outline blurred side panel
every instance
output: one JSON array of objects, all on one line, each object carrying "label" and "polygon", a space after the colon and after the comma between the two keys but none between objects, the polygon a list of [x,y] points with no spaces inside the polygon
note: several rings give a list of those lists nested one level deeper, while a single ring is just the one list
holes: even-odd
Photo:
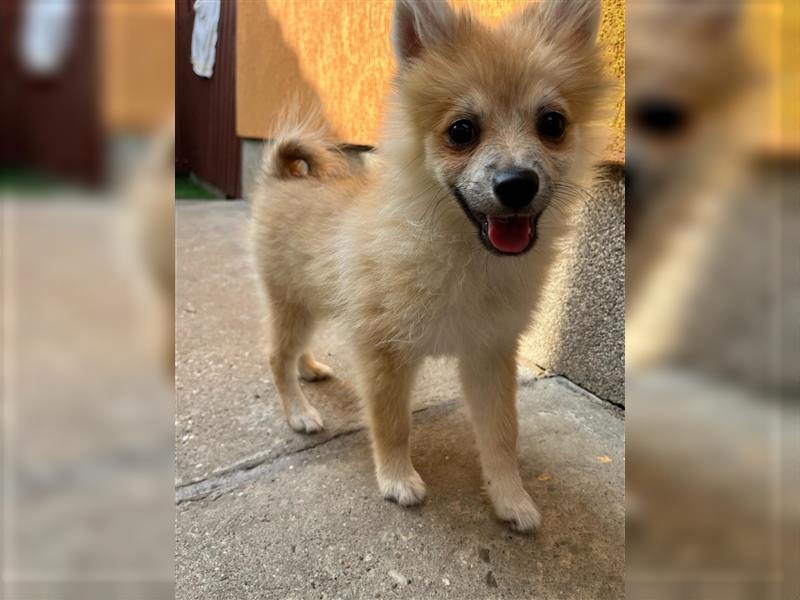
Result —
[{"label": "blurred side panel", "polygon": [[[172,298],[174,255],[173,3],[169,0],[11,0],[1,2],[2,124],[0,163],[0,226],[2,257],[2,554],[0,597],[18,600],[74,598],[173,598],[174,455],[173,451]],[[63,56],[44,60],[54,35],[64,35]],[[35,54],[26,57],[21,47],[27,43]],[[25,31],[39,32],[23,43]]]},{"label": "blurred side panel", "polygon": [[797,261],[800,232],[800,186],[796,113],[798,104],[797,3],[774,1],[673,2],[666,0],[629,0],[627,9],[626,120],[627,229],[626,250],[626,389],[627,591],[630,598],[788,599],[800,596],[797,565],[800,558],[800,428],[797,397],[800,390],[800,266]]}]

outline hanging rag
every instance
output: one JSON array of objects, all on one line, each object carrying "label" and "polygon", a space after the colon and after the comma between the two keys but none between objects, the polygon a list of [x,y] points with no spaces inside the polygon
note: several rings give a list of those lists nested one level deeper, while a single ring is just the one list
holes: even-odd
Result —
[{"label": "hanging rag", "polygon": [[74,0],[27,0],[23,3],[18,46],[18,51],[20,62],[27,73],[37,76],[49,76],[56,75],[65,63],[72,40],[75,20],[76,4]]},{"label": "hanging rag", "polygon": [[193,6],[195,14],[192,37],[191,58],[194,73],[201,77],[211,78],[213,74],[218,36],[218,25],[220,13],[220,0],[196,0]]}]

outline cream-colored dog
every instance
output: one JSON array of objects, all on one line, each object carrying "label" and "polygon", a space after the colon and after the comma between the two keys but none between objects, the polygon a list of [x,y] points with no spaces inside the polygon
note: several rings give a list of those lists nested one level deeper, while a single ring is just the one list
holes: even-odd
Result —
[{"label": "cream-colored dog", "polygon": [[368,170],[354,169],[326,133],[302,125],[278,137],[265,157],[263,180],[253,198],[255,256],[273,316],[270,364],[288,422],[295,431],[314,432],[323,428],[321,416],[303,395],[296,376],[312,381],[331,375],[328,367],[317,362],[306,349],[315,324],[322,318],[335,318],[343,327],[356,358],[359,387],[368,409],[379,488],[384,496],[406,506],[421,502],[426,486],[412,464],[409,451],[410,393],[416,371],[426,356],[451,355],[458,358],[465,399],[474,425],[487,489],[497,515],[519,531],[537,527],[541,517],[523,485],[517,466],[516,359],[519,338],[527,326],[552,257],[558,230],[573,199],[584,199],[593,163],[603,149],[602,123],[608,88],[596,39],[601,6],[597,0],[569,0],[532,5],[493,29],[439,2],[399,0],[394,7],[392,40],[399,64],[380,151]]}]

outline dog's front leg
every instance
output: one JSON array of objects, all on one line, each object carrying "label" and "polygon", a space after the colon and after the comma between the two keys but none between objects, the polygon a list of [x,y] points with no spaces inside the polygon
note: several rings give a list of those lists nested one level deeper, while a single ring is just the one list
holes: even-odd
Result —
[{"label": "dog's front leg", "polygon": [[388,352],[368,351],[361,353],[360,360],[361,389],[365,399],[369,417],[377,478],[380,490],[384,497],[405,506],[419,504],[425,497],[425,485],[411,462],[409,445],[410,425],[410,393],[417,365],[405,357]]},{"label": "dog's front leg", "polygon": [[501,520],[508,521],[514,530],[527,531],[539,526],[540,518],[538,510],[523,486],[517,463],[517,442],[518,428],[516,408],[516,345],[489,350],[466,353],[460,357],[459,366],[466,401],[476,435],[485,484],[496,513]]}]

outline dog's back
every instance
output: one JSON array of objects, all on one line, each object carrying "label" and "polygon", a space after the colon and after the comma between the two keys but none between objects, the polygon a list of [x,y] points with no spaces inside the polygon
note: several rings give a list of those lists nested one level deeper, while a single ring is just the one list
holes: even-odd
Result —
[{"label": "dog's back", "polygon": [[[258,182],[251,200],[252,220],[252,238],[258,271],[272,300],[291,302],[298,294],[308,298],[326,298],[325,294],[303,292],[307,287],[325,288],[335,274],[337,260],[332,256],[317,258],[319,247],[332,247],[327,242],[341,226],[341,217],[357,200],[367,180],[366,169],[350,158],[325,127],[314,126],[307,122],[286,127],[266,149]],[[330,307],[315,306],[326,313]]]}]

